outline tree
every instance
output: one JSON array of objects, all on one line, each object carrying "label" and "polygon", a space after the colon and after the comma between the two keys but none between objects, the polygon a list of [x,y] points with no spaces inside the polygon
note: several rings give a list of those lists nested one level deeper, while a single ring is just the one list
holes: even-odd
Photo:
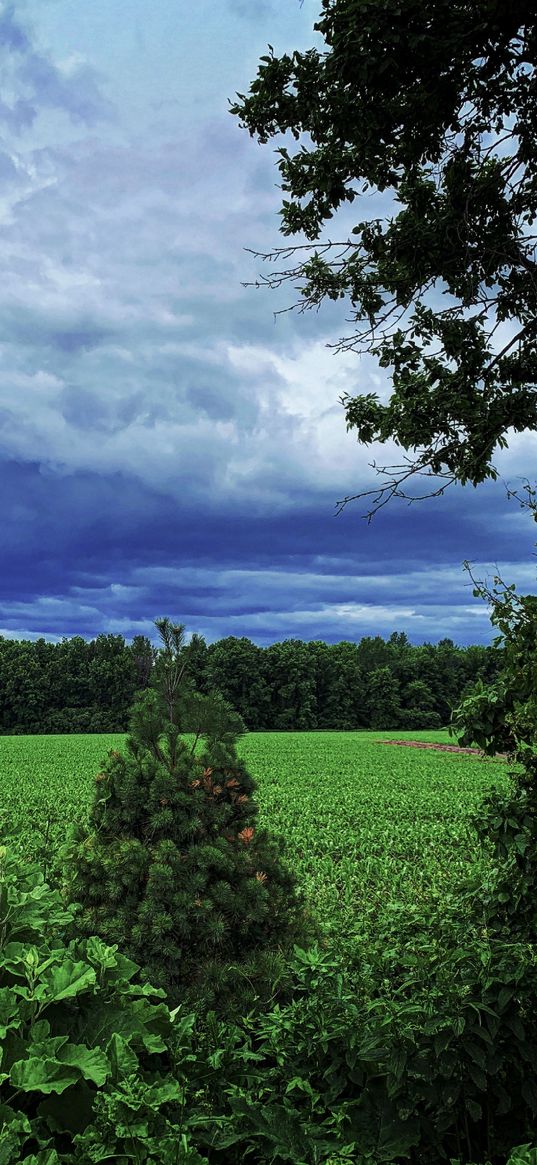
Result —
[{"label": "tree", "polygon": [[[118,945],[143,966],[149,978],[173,992],[200,984],[209,964],[215,982],[218,976],[215,967],[279,943],[293,935],[299,914],[293,878],[281,860],[282,848],[266,831],[258,828],[254,781],[237,755],[235,741],[243,723],[221,696],[205,697],[191,690],[186,679],[188,654],[182,625],[163,619],[157,622],[162,644],[154,671],[158,686],[141,694],[133,707],[126,751],[111,750],[96,780],[96,791],[88,826],[76,829],[71,849],[70,895],[80,906],[79,927],[83,934],[95,934]],[[197,717],[194,745],[183,736],[189,718]],[[196,751],[198,737],[204,737],[204,749]]]},{"label": "tree", "polygon": [[140,635],[135,635],[129,649],[133,660],[136,679],[136,685],[138,689],[143,689],[149,686],[155,661],[155,650],[147,636]]},{"label": "tree", "polygon": [[238,638],[229,636],[208,647],[205,671],[205,681],[209,688],[217,688],[243,718],[249,729],[255,730],[266,727],[270,704],[270,695],[262,668],[263,653],[261,648],[245,637]]},{"label": "tree", "polygon": [[296,639],[291,639],[270,645],[265,652],[265,675],[271,692],[272,704],[272,727],[281,730],[304,730],[313,729],[317,726],[315,702],[315,673],[313,657],[308,644]]},{"label": "tree", "polygon": [[399,711],[399,724],[402,728],[410,730],[433,728],[438,728],[442,726],[441,719],[434,706],[435,702],[434,697],[428,685],[420,679],[415,679],[406,685],[401,695],[403,707]]},{"label": "tree", "polygon": [[26,641],[16,645],[17,650],[13,653],[11,665],[5,681],[11,706],[15,732],[24,732],[28,727],[31,732],[37,728],[42,717],[46,700],[46,690],[41,682],[40,669],[35,644]]},{"label": "tree", "polygon": [[399,686],[389,667],[380,667],[373,670],[367,677],[366,690],[366,699],[371,729],[387,730],[399,727],[401,712],[399,698]]},{"label": "tree", "polygon": [[480,680],[471,688],[454,714],[453,729],[462,744],[477,744],[488,756],[503,751],[525,764],[531,764],[537,771],[537,595],[517,595],[514,584],[507,585],[496,575],[492,585],[474,579],[474,595],[487,601],[491,608],[491,622],[498,632],[495,644],[502,645],[504,665],[494,683],[484,683]]},{"label": "tree", "polygon": [[378,668],[388,667],[392,653],[387,643],[379,634],[374,637],[366,636],[361,639],[357,647],[359,662],[364,672],[368,673]]},{"label": "tree", "polygon": [[357,645],[344,641],[329,648],[335,673],[332,689],[332,706],[333,712],[330,722],[326,723],[326,727],[353,729],[366,726],[365,695],[364,677],[359,663]]},{"label": "tree", "polygon": [[208,648],[204,637],[194,632],[190,638],[188,657],[188,669],[190,677],[196,690],[203,693],[207,691],[206,672],[208,653]]},{"label": "tree", "polygon": [[101,634],[89,645],[90,661],[88,672],[89,700],[97,712],[96,719],[101,731],[118,731],[125,727],[137,684],[137,676],[135,662],[131,653],[126,647],[123,635]]},{"label": "tree", "polygon": [[320,641],[314,641],[308,644],[309,653],[312,658],[312,670],[315,680],[316,727],[320,729],[350,730],[365,726],[366,722],[364,707],[364,687],[362,675],[358,660],[358,650],[356,644],[346,642],[330,645]]},{"label": "tree", "polygon": [[[489,756],[504,750],[512,760],[518,762],[507,790],[496,791],[482,804],[476,824],[481,837],[492,850],[494,866],[483,904],[483,921],[492,933],[534,944],[537,924],[537,595],[517,595],[514,584],[507,585],[497,575],[491,584],[474,579],[474,594],[486,600],[491,608],[491,620],[498,633],[495,643],[503,648],[503,668],[493,684],[477,682],[462,701],[453,718],[453,731],[462,744],[476,744]],[[528,488],[528,499],[523,503],[537,521],[537,496],[535,490]]]},{"label": "tree", "polygon": [[[325,49],[264,56],[247,96],[241,94],[231,110],[262,143],[287,132],[297,144],[278,148],[283,194],[281,231],[287,237],[301,234],[305,240],[272,253],[285,263],[265,280],[272,287],[290,281],[298,288],[302,308],[318,307],[325,299],[349,301],[354,330],[337,347],[373,353],[392,378],[392,395],[386,404],[372,394],[344,398],[347,423],[362,443],[396,441],[405,457],[377,490],[370,515],[394,495],[405,496],[406,483],[416,474],[436,477],[438,494],[452,481],[476,485],[495,476],[494,451],[506,445],[508,429],[537,431],[537,220],[537,9],[527,0],[507,6],[495,0],[322,0],[322,17],[314,27],[324,37]],[[536,596],[518,596],[498,580],[493,592],[478,584],[476,591],[490,600],[506,664],[498,683],[471,691],[456,718],[457,728],[491,752],[506,746],[521,762],[534,790],[537,713],[535,694]],[[520,805],[530,807],[524,778],[487,826],[513,841],[533,857],[537,832],[534,793],[526,840],[517,842]],[[363,207],[370,192],[385,195],[385,215],[363,215],[339,244],[324,236],[326,225],[345,203]],[[450,644],[429,652],[431,667],[454,662]],[[453,674],[444,701],[446,711],[458,685]],[[528,489],[528,508],[537,515],[535,491]]]},{"label": "tree", "polygon": [[[204,724],[217,689],[239,715],[238,725],[245,721],[249,729],[286,728],[355,729],[369,724],[364,682],[373,669],[388,666],[398,683],[404,710],[413,704],[406,688],[419,678],[429,686],[435,713],[447,724],[453,706],[466,692],[470,683],[481,677],[487,684],[494,682],[500,669],[502,653],[497,647],[456,648],[451,642],[413,647],[402,633],[394,632],[387,641],[378,636],[353,643],[292,642],[263,649],[245,638],[228,637],[208,647],[202,637],[194,634],[185,648],[187,665],[182,681],[182,722],[195,735],[201,718]],[[121,635],[102,635],[89,642],[78,636],[58,644],[0,639],[0,733],[49,733],[125,731],[134,692],[161,684],[163,663],[157,663],[158,653],[146,636],[138,636],[127,646]],[[195,697],[211,695],[211,703]],[[217,717],[216,704],[210,715]]]},{"label": "tree", "polygon": [[[362,443],[394,441],[404,451],[402,465],[386,467],[371,513],[393,495],[406,496],[405,485],[415,474],[433,477],[427,493],[442,492],[452,480],[475,485],[495,476],[494,451],[507,445],[507,431],[537,430],[537,272],[534,225],[537,213],[535,68],[537,64],[537,9],[529,0],[509,4],[491,0],[322,0],[322,17],[314,28],[324,37],[325,49],[264,56],[248,94],[239,94],[231,112],[263,143],[286,132],[298,145],[278,148],[282,189],[281,230],[284,236],[300,236],[298,243],[272,252],[273,272],[263,281],[274,288],[289,280],[298,291],[302,308],[317,307],[325,300],[348,300],[354,326],[351,334],[340,339],[337,348],[372,352],[392,378],[392,396],[385,404],[373,393],[343,398],[346,421]],[[363,210],[351,232],[337,242],[322,233],[338,210],[351,202]],[[384,215],[367,214],[371,193],[392,196]]]}]

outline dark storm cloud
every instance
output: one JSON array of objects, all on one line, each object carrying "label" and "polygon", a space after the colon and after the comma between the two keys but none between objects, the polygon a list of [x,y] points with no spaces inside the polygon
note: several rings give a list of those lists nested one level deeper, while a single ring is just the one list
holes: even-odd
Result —
[{"label": "dark storm cloud", "polygon": [[[354,511],[334,519],[327,497],[282,515],[249,514],[246,499],[241,512],[206,508],[202,515],[185,499],[183,506],[125,476],[43,474],[38,466],[5,465],[1,467],[0,483],[8,517],[1,530],[0,551],[12,568],[0,578],[1,629],[4,634],[58,637],[78,633],[91,636],[104,629],[131,635],[151,631],[151,619],[160,613],[170,613],[212,640],[226,634],[247,635],[262,643],[293,636],[332,641],[403,630],[416,642],[450,636],[460,643],[490,640],[492,634],[485,609],[473,596],[461,566],[464,549],[471,540],[478,563],[491,546],[481,532],[483,511],[469,505],[463,523],[445,522],[442,534],[435,510],[393,511],[368,527]],[[521,538],[514,535],[507,502],[499,504],[489,495],[497,520],[497,551],[523,589],[531,588],[532,565],[527,559],[520,563]],[[528,527],[525,540],[529,551],[533,531]]]}]

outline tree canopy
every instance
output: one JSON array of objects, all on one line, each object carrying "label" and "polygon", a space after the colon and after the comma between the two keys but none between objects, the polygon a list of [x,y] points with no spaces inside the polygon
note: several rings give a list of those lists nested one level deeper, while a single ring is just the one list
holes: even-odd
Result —
[{"label": "tree canopy", "polygon": [[[449,640],[413,646],[403,632],[395,632],[386,640],[377,635],[333,644],[316,641],[287,640],[262,648],[245,637],[230,636],[208,645],[201,635],[193,635],[185,651],[176,625],[166,625],[164,647],[158,652],[146,637],[136,636],[130,645],[119,635],[101,636],[89,643],[79,636],[58,644],[0,639],[0,735],[34,733],[121,732],[128,728],[131,706],[137,692],[161,685],[170,710],[178,687],[182,688],[181,727],[197,736],[200,723],[207,725],[207,715],[218,728],[222,716],[217,693],[235,710],[234,734],[240,734],[242,719],[249,730],[352,729],[372,727],[414,729],[439,727],[449,721],[451,710],[478,678],[488,685],[495,680],[502,665],[502,652],[485,645],[458,647]],[[392,700],[379,704],[373,694],[388,671],[391,679],[380,684],[383,691],[389,686]]]},{"label": "tree canopy", "polygon": [[[531,0],[472,0],[322,0],[322,14],[314,29],[324,37],[325,48],[264,56],[247,95],[240,94],[231,110],[261,143],[288,134],[277,150],[282,189],[281,232],[298,242],[275,250],[266,283],[276,287],[289,280],[298,290],[300,307],[317,307],[325,300],[345,300],[351,309],[352,331],[336,347],[373,353],[392,380],[391,396],[382,402],[373,392],[343,397],[346,421],[362,443],[395,441],[403,453],[378,493],[383,501],[404,491],[413,474],[433,478],[428,493],[443,491],[452,480],[475,485],[495,476],[494,452],[506,445],[508,431],[537,430],[537,278],[534,224],[537,213],[537,170],[535,166],[537,127],[537,11]],[[356,203],[358,221],[342,239],[327,238],[327,225],[343,204]],[[367,212],[380,204],[384,213]]]}]

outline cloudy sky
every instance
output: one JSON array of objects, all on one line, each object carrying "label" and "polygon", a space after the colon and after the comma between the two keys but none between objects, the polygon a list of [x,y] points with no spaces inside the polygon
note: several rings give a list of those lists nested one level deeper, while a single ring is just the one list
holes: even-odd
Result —
[{"label": "cloudy sky", "polygon": [[[506,497],[502,484],[475,491],[458,489],[420,506],[390,506],[368,527],[357,504],[335,517],[336,500],[375,482],[369,465],[379,451],[361,449],[347,433],[338,399],[342,392],[383,388],[375,366],[326,348],[345,328],[339,313],[276,315],[291,302],[288,294],[244,288],[262,266],[244,248],[267,249],[277,244],[278,192],[273,147],[258,147],[228,114],[228,100],[246,88],[269,41],[276,51],[313,44],[314,0],[159,0],[153,7],[140,0],[28,0],[0,5],[0,273],[0,634],[12,637],[149,633],[154,616],[168,614],[212,640],[233,633],[264,643],[293,636],[334,641],[404,629],[415,643],[450,636],[458,643],[487,641],[491,634],[486,611],[472,595],[461,562],[472,558],[479,574],[499,567],[507,579],[534,590],[533,525]],[[532,474],[536,443],[519,437],[500,463],[506,481]]]}]

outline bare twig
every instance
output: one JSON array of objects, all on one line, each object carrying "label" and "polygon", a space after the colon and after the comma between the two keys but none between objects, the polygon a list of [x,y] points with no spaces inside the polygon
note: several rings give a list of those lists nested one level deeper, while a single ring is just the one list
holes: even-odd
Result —
[{"label": "bare twig", "polygon": [[[406,458],[408,468],[404,465],[379,466],[374,462],[369,465],[379,475],[394,475],[382,485],[347,496],[336,503],[336,515],[340,515],[347,504],[368,497],[373,497],[373,507],[361,516],[366,519],[369,524],[377,513],[395,497],[405,501],[409,504],[435,497],[441,496],[456,479],[455,475],[435,472],[427,468],[426,454],[421,456],[415,463]],[[421,494],[407,494],[403,488],[406,482],[418,477],[441,480],[442,484],[436,488]]]}]

